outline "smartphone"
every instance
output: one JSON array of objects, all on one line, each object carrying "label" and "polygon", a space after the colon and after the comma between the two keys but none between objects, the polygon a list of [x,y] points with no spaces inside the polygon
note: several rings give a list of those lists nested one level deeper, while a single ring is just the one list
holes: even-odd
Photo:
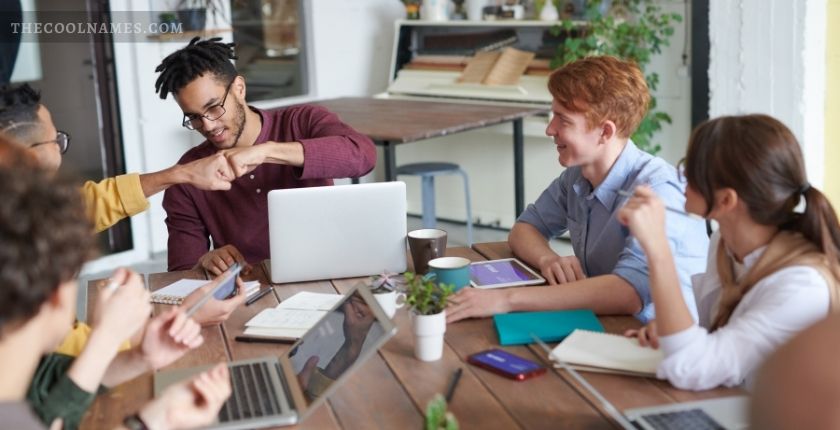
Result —
[{"label": "smartphone", "polygon": [[202,306],[207,302],[211,296],[218,300],[224,300],[229,298],[235,294],[236,290],[236,280],[238,275],[242,269],[242,265],[238,263],[234,263],[229,269],[219,276],[220,279],[217,285],[209,292],[187,310],[186,314],[189,318]]},{"label": "smartphone", "polygon": [[235,263],[229,267],[227,271],[220,275],[222,278],[219,284],[213,293],[213,297],[219,300],[224,300],[233,296],[236,292],[236,278],[243,268],[239,263]]},{"label": "smartphone", "polygon": [[528,360],[500,349],[492,349],[473,354],[468,357],[467,361],[472,364],[505,377],[516,380],[524,380],[546,373],[546,368],[538,363]]}]

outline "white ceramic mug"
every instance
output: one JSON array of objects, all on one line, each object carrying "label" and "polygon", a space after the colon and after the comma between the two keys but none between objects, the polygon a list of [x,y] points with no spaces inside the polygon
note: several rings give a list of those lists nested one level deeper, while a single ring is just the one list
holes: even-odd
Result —
[{"label": "white ceramic mug", "polygon": [[397,310],[403,307],[405,303],[405,294],[394,291],[392,291],[385,293],[376,293],[374,296],[388,318],[393,318]]}]

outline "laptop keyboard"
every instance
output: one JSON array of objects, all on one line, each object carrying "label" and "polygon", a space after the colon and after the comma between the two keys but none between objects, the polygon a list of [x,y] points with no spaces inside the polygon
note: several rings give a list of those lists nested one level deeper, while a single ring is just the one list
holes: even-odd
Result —
[{"label": "laptop keyboard", "polygon": [[719,424],[710,416],[701,409],[690,409],[690,410],[644,415],[643,417],[646,422],[655,429],[660,430],[670,430],[674,429],[685,430],[725,430],[725,428]]},{"label": "laptop keyboard", "polygon": [[[232,394],[220,411],[218,417],[220,422],[225,422],[279,415],[291,412],[285,387],[274,387],[268,368],[269,364],[264,362],[257,362],[230,366],[230,373],[232,385]],[[274,365],[282,379],[279,366]]]}]

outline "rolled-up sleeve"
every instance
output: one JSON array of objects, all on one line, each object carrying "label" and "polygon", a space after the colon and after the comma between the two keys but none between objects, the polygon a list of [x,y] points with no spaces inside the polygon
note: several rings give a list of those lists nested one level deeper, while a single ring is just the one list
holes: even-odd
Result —
[{"label": "rolled-up sleeve", "polygon": [[341,121],[337,115],[322,107],[312,106],[300,112],[299,120],[307,138],[300,139],[304,152],[304,163],[302,169],[295,169],[300,179],[321,179],[359,177],[368,173],[374,168],[376,160],[376,150],[372,140]]},{"label": "rolled-up sleeve", "polygon": [[97,183],[90,181],[83,183],[82,192],[90,219],[94,221],[95,231],[100,232],[112,226],[122,219],[144,211],[150,206],[143,192],[138,173],[122,175],[112,178],[107,178]]},{"label": "rolled-up sleeve", "polygon": [[568,191],[565,182],[566,171],[553,181],[543,192],[534,203],[528,205],[521,215],[518,217],[517,222],[522,222],[533,226],[547,239],[558,236],[565,232],[568,227],[567,218],[568,214],[567,201],[567,195]]}]

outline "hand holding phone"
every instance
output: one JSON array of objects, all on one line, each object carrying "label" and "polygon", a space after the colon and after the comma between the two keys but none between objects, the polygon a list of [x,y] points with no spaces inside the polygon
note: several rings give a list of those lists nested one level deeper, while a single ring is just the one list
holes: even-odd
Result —
[{"label": "hand holding phone", "polygon": [[211,296],[218,300],[224,300],[234,295],[236,291],[236,280],[238,275],[242,269],[242,265],[238,263],[234,263],[231,267],[216,279],[217,285],[188,309],[186,315],[188,317],[192,317],[192,315],[208,301]]},{"label": "hand holding phone", "polygon": [[520,381],[544,374],[547,371],[545,367],[537,363],[510,353],[501,349],[492,349],[470,355],[467,360],[469,363],[508,378]]}]

